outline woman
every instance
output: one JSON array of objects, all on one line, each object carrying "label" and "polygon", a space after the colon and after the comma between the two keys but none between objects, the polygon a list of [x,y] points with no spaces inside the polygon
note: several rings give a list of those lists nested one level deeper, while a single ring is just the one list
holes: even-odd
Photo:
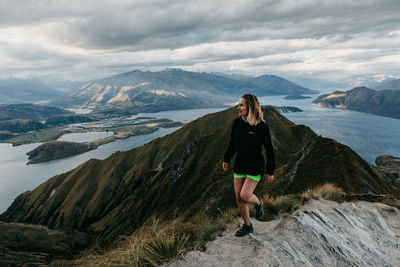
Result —
[{"label": "woman", "polygon": [[[228,170],[228,165],[232,156],[237,152],[236,159],[234,165],[234,189],[239,210],[244,221],[243,227],[236,232],[236,236],[244,236],[253,232],[253,227],[250,221],[248,203],[255,204],[256,212],[256,219],[261,220],[263,216],[263,204],[262,200],[257,198],[253,193],[258,183],[264,175],[267,183],[273,182],[274,178],[273,174],[275,169],[275,164],[274,153],[268,126],[265,122],[263,116],[259,102],[256,96],[251,94],[246,94],[241,98],[237,107],[240,117],[235,119],[232,127],[231,138],[229,145],[224,157],[224,161],[222,167],[225,172]],[[267,163],[265,164],[262,152],[262,145],[264,145],[267,155]],[[265,170],[266,165],[266,174]]]}]

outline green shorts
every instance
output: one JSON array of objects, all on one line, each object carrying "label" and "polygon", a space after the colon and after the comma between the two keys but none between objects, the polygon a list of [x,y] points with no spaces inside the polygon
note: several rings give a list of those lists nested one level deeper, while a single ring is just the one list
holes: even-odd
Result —
[{"label": "green shorts", "polygon": [[257,175],[240,174],[238,174],[234,173],[234,178],[250,178],[254,180],[259,182],[261,179],[261,174]]}]

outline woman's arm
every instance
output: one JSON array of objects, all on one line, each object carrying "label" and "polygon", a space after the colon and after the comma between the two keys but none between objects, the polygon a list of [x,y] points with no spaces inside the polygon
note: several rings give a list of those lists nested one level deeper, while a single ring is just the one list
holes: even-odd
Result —
[{"label": "woman's arm", "polygon": [[236,150],[235,145],[234,134],[235,123],[236,125],[236,119],[233,123],[231,131],[231,136],[229,144],[227,149],[224,155],[224,160],[223,167],[224,171],[226,171],[228,167],[228,163],[229,163],[231,158],[234,154]]},{"label": "woman's arm", "polygon": [[273,176],[275,169],[275,157],[274,150],[272,144],[269,128],[267,124],[265,124],[265,130],[266,132],[264,136],[265,136],[264,145],[267,155],[266,166],[266,172],[269,176]]}]

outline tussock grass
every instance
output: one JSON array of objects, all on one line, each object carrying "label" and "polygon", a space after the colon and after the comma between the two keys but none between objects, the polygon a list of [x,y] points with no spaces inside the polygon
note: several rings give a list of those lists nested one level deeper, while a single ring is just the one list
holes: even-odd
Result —
[{"label": "tussock grass", "polygon": [[272,197],[268,195],[267,195],[262,198],[262,199],[264,203],[264,213],[265,211],[264,219],[269,220],[273,219],[274,217],[275,216],[284,213],[289,213],[295,209],[296,207],[297,201],[290,195],[280,196],[276,197]]},{"label": "tussock grass", "polygon": [[233,208],[221,213],[219,217],[215,219],[211,219],[204,215],[199,215],[192,218],[188,221],[182,222],[178,219],[168,222],[163,222],[159,219],[152,218],[139,229],[129,236],[122,237],[120,242],[113,249],[99,253],[88,252],[88,254],[75,261],[71,266],[86,266],[90,267],[111,266],[158,266],[162,263],[169,262],[177,258],[183,258],[186,250],[193,248],[204,249],[207,242],[213,239],[224,230],[228,227],[237,227],[238,210]]},{"label": "tussock grass", "polygon": [[190,234],[185,234],[179,235],[173,231],[169,234],[163,233],[160,235],[153,238],[146,242],[144,247],[145,251],[144,260],[149,265],[157,266],[161,263],[170,261],[176,258],[183,258],[184,249],[186,244],[190,237]]},{"label": "tussock grass", "polygon": [[318,199],[322,198],[332,200],[338,201],[343,200],[344,195],[345,197],[345,192],[340,188],[335,186],[335,185],[329,183],[322,185],[321,185],[314,188],[309,188],[300,195],[304,198],[311,198]]},{"label": "tussock grass", "polygon": [[75,261],[74,266],[122,266],[157,266],[163,262],[168,262],[176,258],[183,256],[185,246],[190,237],[190,234],[181,234],[177,232],[177,226],[176,221],[170,224],[161,222],[161,220],[152,218],[139,229],[129,236],[123,237],[120,243],[114,249],[95,254],[93,253],[86,255]]},{"label": "tussock grass", "polygon": [[187,248],[194,249],[205,250],[207,242],[213,240],[225,230],[229,228],[233,229],[237,227],[240,214],[237,208],[232,208],[225,211],[220,211],[220,216],[214,219],[210,219],[207,215],[198,215],[192,218],[180,226],[180,230],[184,233],[190,234],[191,237],[188,242]]}]

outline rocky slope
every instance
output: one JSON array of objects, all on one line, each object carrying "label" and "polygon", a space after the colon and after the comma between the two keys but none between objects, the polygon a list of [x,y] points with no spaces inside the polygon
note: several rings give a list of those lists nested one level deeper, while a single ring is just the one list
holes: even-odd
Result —
[{"label": "rocky slope", "polygon": [[[232,169],[226,174],[221,169],[223,155],[228,143],[232,123],[238,112],[233,107],[224,111],[207,115],[190,123],[173,133],[128,152],[118,152],[104,160],[91,160],[68,172],[53,177],[33,190],[24,193],[17,197],[7,211],[0,215],[0,220],[7,222],[20,222],[43,225],[55,229],[73,229],[90,235],[89,247],[100,245],[104,247],[110,246],[117,240],[118,236],[131,234],[149,218],[157,217],[167,221],[179,217],[184,221],[195,216],[206,219],[219,216],[224,210],[235,206],[235,202],[232,181]],[[375,167],[369,164],[348,147],[333,140],[316,135],[310,128],[290,122],[271,107],[264,110],[266,119],[269,124],[276,153],[276,181],[270,185],[262,184],[257,188],[256,194],[276,196],[292,193],[300,193],[306,189],[327,183],[332,183],[349,193],[372,193],[399,196],[399,192],[392,180]]]},{"label": "rocky slope", "polygon": [[177,109],[211,107],[219,106],[236,101],[238,97],[248,92],[253,93],[259,96],[272,95],[280,95],[296,93],[316,93],[316,91],[310,90],[273,75],[266,75],[254,78],[250,77],[245,80],[241,79],[237,80],[232,77],[214,74],[190,72],[178,69],[167,69],[167,70],[155,72],[144,72],[137,70],[128,73],[124,73],[87,84],[68,96],[52,102],[54,105],[67,106],[81,105],[99,109],[109,109],[121,107],[128,107],[132,113],[145,112],[152,112],[171,109]]},{"label": "rocky slope", "polygon": [[364,87],[358,87],[345,92],[339,91],[329,94],[325,94],[318,97],[313,102],[320,106],[329,107],[350,109],[353,110],[363,112],[400,119],[400,91],[396,90],[387,90],[377,91]]},{"label": "rocky slope", "polygon": [[253,234],[240,238],[234,236],[234,230],[227,230],[223,236],[218,238],[207,245],[207,249],[203,252],[197,250],[188,252],[184,260],[177,260],[168,266],[279,266],[400,266],[400,211],[395,208],[379,203],[373,203],[361,201],[355,202],[347,202],[340,204],[326,200],[312,200],[289,216],[266,222],[252,221],[255,229]]}]

